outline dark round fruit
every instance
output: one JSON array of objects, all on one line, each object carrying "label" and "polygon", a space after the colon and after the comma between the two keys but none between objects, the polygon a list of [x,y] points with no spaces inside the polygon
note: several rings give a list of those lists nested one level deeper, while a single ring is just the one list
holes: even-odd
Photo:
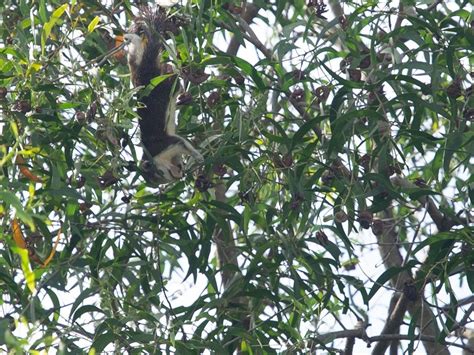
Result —
[{"label": "dark round fruit", "polygon": [[5,99],[6,95],[7,95],[8,91],[6,87],[0,87],[0,99]]},{"label": "dark round fruit", "polygon": [[359,214],[358,222],[360,223],[361,227],[365,229],[369,229],[372,223],[373,219],[373,215],[371,212],[367,211],[361,211]]},{"label": "dark round fruit", "polygon": [[348,218],[347,214],[343,211],[339,211],[334,214],[334,218],[337,223],[343,223],[347,221],[348,219]]}]

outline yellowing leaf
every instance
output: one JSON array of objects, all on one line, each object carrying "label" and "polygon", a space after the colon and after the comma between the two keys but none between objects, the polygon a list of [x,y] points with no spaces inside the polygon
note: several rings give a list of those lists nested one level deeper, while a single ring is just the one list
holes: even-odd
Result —
[{"label": "yellowing leaf", "polygon": [[45,267],[48,265],[54,256],[57,249],[59,243],[60,237],[62,231],[61,228],[60,229],[58,232],[55,243],[52,249],[50,254],[44,262],[42,266]]},{"label": "yellowing leaf", "polygon": [[27,207],[31,207],[32,203],[33,205],[36,190],[35,189],[35,184],[30,182],[28,189],[29,195],[27,205]]},{"label": "yellowing leaf", "polygon": [[31,147],[31,148],[20,150],[19,149],[18,154],[20,154],[23,156],[30,156],[38,154],[41,150],[41,147]]},{"label": "yellowing leaf", "polygon": [[243,352],[247,352],[249,349],[248,344],[244,341],[246,340],[242,340],[241,343],[241,351]]},{"label": "yellowing leaf", "polygon": [[28,288],[33,295],[36,291],[35,278],[34,272],[31,269],[29,261],[29,257],[28,253],[29,253],[27,249],[13,248],[14,251],[20,256],[21,260],[21,266],[25,279]]},{"label": "yellowing leaf", "polygon": [[16,163],[19,168],[19,169],[23,176],[24,176],[31,181],[41,183],[42,179],[36,175],[32,173],[26,165],[25,161],[21,155],[17,155],[16,162]]},{"label": "yellowing leaf", "polygon": [[91,33],[97,26],[100,21],[100,18],[97,16],[89,23],[88,28],[88,32]]},{"label": "yellowing leaf", "polygon": [[12,232],[14,241],[17,246],[22,249],[26,249],[26,242],[17,219],[15,218],[14,218],[11,223],[12,227]]},{"label": "yellowing leaf", "polygon": [[10,124],[11,130],[17,140],[18,140],[19,134],[18,128],[17,124],[13,121],[11,121]]},{"label": "yellowing leaf", "polygon": [[3,167],[6,163],[11,161],[13,158],[15,154],[15,150],[13,149],[9,151],[7,155],[6,152],[7,151],[3,149],[3,146],[2,149],[0,149],[2,151],[3,157],[0,162],[0,167]]},{"label": "yellowing leaf", "polygon": [[38,71],[42,69],[42,64],[34,62],[34,63],[31,64],[31,68],[35,70],[36,71]]}]

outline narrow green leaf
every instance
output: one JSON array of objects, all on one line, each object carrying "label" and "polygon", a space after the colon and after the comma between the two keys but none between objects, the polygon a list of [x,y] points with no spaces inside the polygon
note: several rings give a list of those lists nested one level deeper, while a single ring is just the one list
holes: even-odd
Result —
[{"label": "narrow green leaf", "polygon": [[413,254],[415,254],[427,246],[445,241],[462,240],[469,238],[469,233],[470,233],[469,229],[465,228],[455,232],[441,232],[436,234],[429,237],[424,240],[414,249]]},{"label": "narrow green leaf", "polygon": [[47,39],[50,37],[51,32],[53,28],[59,20],[69,6],[69,4],[63,4],[63,5],[56,9],[53,13],[51,17],[48,22],[44,25],[41,37],[41,46],[43,55],[44,55],[46,43]]},{"label": "narrow green leaf", "polygon": [[91,294],[93,294],[94,290],[90,288],[85,290],[75,299],[75,300],[71,308],[69,319],[73,315],[78,306],[87,298],[90,297]]},{"label": "narrow green leaf", "polygon": [[101,309],[93,305],[87,305],[80,307],[74,314],[74,315],[72,318],[71,323],[73,323],[84,314],[86,313],[90,313],[94,312],[99,313],[104,313]]},{"label": "narrow green leaf", "polygon": [[266,86],[260,75],[253,65],[246,61],[240,58],[236,57],[231,57],[232,62],[238,67],[246,74],[250,76],[260,91],[264,91],[265,90]]},{"label": "narrow green leaf", "polygon": [[167,79],[175,75],[176,74],[171,73],[169,74],[161,75],[154,78],[150,80],[150,84],[148,85],[139,92],[139,96],[141,97],[148,96],[154,88]]},{"label": "narrow green leaf", "polygon": [[31,268],[29,260],[28,250],[16,247],[12,247],[12,249],[15,253],[19,255],[21,260],[21,267],[25,278],[26,284],[28,288],[32,294],[35,294],[36,290],[35,274],[34,273]]},{"label": "narrow green leaf", "polygon": [[446,174],[450,174],[450,164],[454,154],[462,144],[463,142],[463,133],[456,130],[453,132],[449,133],[446,139],[444,158],[443,165],[444,170]]},{"label": "narrow green leaf", "polygon": [[407,189],[402,191],[405,192],[409,194],[410,199],[414,200],[418,200],[421,197],[429,195],[440,195],[440,193],[429,189],[419,188],[415,188],[411,189]]},{"label": "narrow green leaf", "polygon": [[0,191],[0,201],[4,201],[6,204],[11,206],[15,208],[16,214],[16,215],[34,231],[35,230],[35,226],[31,215],[26,212],[23,208],[22,204],[16,195],[9,191]]},{"label": "narrow green leaf", "polygon": [[113,342],[117,339],[117,335],[116,335],[112,332],[108,332],[101,334],[95,338],[91,348],[94,349],[96,354],[101,354],[106,347],[106,346]]},{"label": "narrow green leaf", "polygon": [[370,291],[368,296],[368,300],[370,300],[382,286],[383,286],[390,280],[400,273],[410,269],[413,265],[415,261],[410,261],[408,264],[403,267],[393,267],[388,269],[384,272],[379,277],[374,283],[371,290]]},{"label": "narrow green leaf", "polygon": [[95,16],[94,18],[89,24],[87,28],[89,33],[93,32],[94,30],[97,26],[100,21],[100,20],[99,16]]},{"label": "narrow green leaf", "polygon": [[40,0],[39,2],[38,11],[40,19],[42,23],[46,23],[47,22],[47,18],[46,1],[44,0]]},{"label": "narrow green leaf", "polygon": [[361,83],[345,79],[338,75],[322,62],[320,62],[320,63],[331,76],[339,82],[339,84],[343,85],[344,88],[362,88],[368,84],[360,82]]},{"label": "narrow green leaf", "polygon": [[292,146],[294,147],[298,145],[303,143],[303,139],[306,134],[311,130],[316,127],[320,119],[321,118],[316,118],[308,121],[303,124],[293,136],[292,139]]}]

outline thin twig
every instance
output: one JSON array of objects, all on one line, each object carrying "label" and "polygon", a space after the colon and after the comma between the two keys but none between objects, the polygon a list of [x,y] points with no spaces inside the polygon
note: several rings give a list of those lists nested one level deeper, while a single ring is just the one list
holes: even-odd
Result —
[{"label": "thin twig", "polygon": [[442,4],[442,0],[437,0],[435,1],[425,9],[429,12],[435,9],[441,2]]}]

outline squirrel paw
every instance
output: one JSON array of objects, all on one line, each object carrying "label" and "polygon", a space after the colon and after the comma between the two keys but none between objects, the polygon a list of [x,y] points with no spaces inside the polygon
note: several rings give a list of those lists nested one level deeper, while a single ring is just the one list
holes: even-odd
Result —
[{"label": "squirrel paw", "polygon": [[203,155],[196,151],[197,152],[194,152],[192,156],[193,156],[193,157],[198,163],[202,163],[204,162],[204,158]]}]

